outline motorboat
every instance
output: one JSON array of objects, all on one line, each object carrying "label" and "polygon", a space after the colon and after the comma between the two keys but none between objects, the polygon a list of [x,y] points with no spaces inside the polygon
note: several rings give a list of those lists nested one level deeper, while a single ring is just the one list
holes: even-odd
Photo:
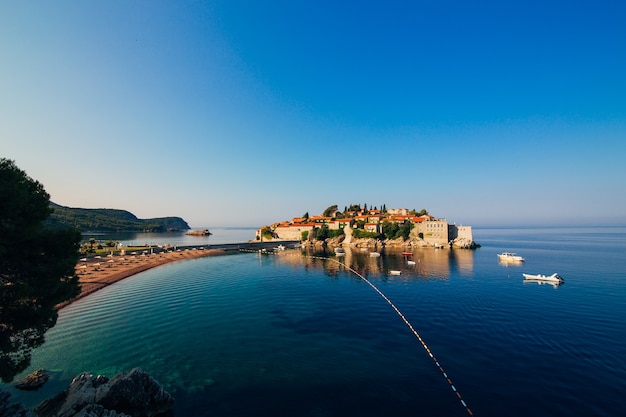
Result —
[{"label": "motorboat", "polygon": [[380,257],[380,253],[378,252],[370,252],[369,255],[371,257]]},{"label": "motorboat", "polygon": [[528,281],[538,281],[550,283],[559,284],[564,282],[564,279],[556,273],[553,274],[548,276],[543,274],[525,274],[524,272],[523,277]]},{"label": "motorboat", "polygon": [[525,262],[524,258],[520,256],[515,253],[508,252],[504,252],[502,253],[497,255],[500,262]]},{"label": "motorboat", "polygon": [[401,271],[399,270],[390,270],[389,273],[391,275],[401,275]]},{"label": "motorboat", "polygon": [[411,260],[408,260],[407,263],[407,265],[412,266],[416,265],[416,262]]},{"label": "motorboat", "polygon": [[287,248],[284,245],[280,244],[276,247],[276,250],[281,251],[285,250]]}]

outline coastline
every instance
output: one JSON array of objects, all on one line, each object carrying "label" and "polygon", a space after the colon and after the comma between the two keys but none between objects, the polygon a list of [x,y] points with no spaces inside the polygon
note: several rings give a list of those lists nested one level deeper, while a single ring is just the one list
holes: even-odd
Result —
[{"label": "coastline", "polygon": [[125,256],[111,256],[99,258],[94,257],[76,263],[75,271],[78,276],[81,289],[79,295],[70,300],[60,303],[55,307],[59,310],[84,297],[112,284],[139,273],[169,263],[189,259],[195,259],[203,257],[222,255],[233,251],[224,249],[187,249],[179,251]]}]

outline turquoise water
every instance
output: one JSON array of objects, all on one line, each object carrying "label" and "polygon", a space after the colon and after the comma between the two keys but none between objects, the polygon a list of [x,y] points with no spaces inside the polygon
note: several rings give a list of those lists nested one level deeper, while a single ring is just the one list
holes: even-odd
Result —
[{"label": "turquoise water", "polygon": [[[449,385],[419,342],[391,308],[370,286],[336,262],[305,258],[300,251],[286,251],[275,257],[248,253],[178,262],[145,272],[108,287],[61,310],[57,325],[46,334],[47,342],[33,353],[31,370],[43,367],[53,372],[53,379],[37,393],[12,392],[18,399],[32,405],[64,388],[72,377],[83,371],[111,375],[138,366],[149,372],[176,397],[176,415],[237,416],[241,415],[292,416],[468,415]],[[342,260],[367,278],[389,297],[419,332],[473,412],[481,416],[577,416],[623,416],[623,383],[626,373],[626,228],[550,228],[546,229],[475,229],[475,239],[483,246],[476,251],[415,250],[415,266],[408,265],[399,253],[386,253],[378,259],[353,250]],[[523,282],[522,273],[559,273],[567,282],[558,287]],[[495,254],[504,251],[518,252],[528,260],[521,266],[499,265]],[[392,268],[403,271],[400,276],[388,275]]]}]

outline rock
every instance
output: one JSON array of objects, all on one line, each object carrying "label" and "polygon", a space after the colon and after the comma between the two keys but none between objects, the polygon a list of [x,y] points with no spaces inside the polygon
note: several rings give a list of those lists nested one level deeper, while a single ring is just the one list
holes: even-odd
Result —
[{"label": "rock", "polygon": [[451,246],[454,248],[465,249],[474,249],[478,247],[480,247],[480,245],[476,244],[473,240],[464,238],[457,238],[451,242]]},{"label": "rock", "polygon": [[119,374],[103,387],[97,389],[95,402],[109,409],[125,413],[135,417],[147,417],[164,415],[172,411],[173,403],[173,397],[163,389],[151,376],[136,367],[127,374]]},{"label": "rock", "polygon": [[186,235],[195,236],[209,236],[213,234],[207,229],[203,229],[205,230],[192,230],[187,232]]},{"label": "rock", "polygon": [[127,415],[122,413],[118,413],[114,410],[106,410],[103,406],[96,404],[89,404],[82,409],[74,417],[130,417]]},{"label": "rock", "polygon": [[127,373],[119,374],[110,380],[106,377],[100,375],[95,377],[91,374],[83,373],[74,378],[69,387],[59,395],[38,405],[35,409],[39,417],[112,417],[116,416],[147,417],[164,416],[172,414],[173,398],[151,377],[140,369],[136,368]]},{"label": "rock", "polygon": [[32,391],[38,390],[42,386],[46,383],[49,378],[49,374],[46,373],[44,369],[39,369],[26,376],[24,379],[16,384],[16,388],[21,390]]},{"label": "rock", "polygon": [[10,394],[4,391],[0,390],[0,417],[37,417],[37,415],[32,411],[25,408],[20,404],[9,404]]}]

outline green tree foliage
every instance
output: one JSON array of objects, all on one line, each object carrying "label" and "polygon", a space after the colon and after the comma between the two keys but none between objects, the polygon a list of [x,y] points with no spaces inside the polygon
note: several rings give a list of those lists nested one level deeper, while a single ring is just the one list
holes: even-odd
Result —
[{"label": "green tree foliage", "polygon": [[368,238],[366,239],[372,238],[377,239],[381,236],[380,235],[379,233],[367,231],[363,229],[355,229],[351,232],[353,233],[353,237],[358,238]]},{"label": "green tree foliage", "polygon": [[330,230],[327,225],[324,224],[319,228],[314,229],[316,230],[315,239],[319,240],[320,241],[324,240],[328,238],[334,238],[344,234],[343,230],[342,229],[334,230]]},{"label": "green tree foliage", "polygon": [[79,291],[78,278],[74,271],[81,235],[76,229],[49,229],[43,224],[50,214],[49,197],[41,183],[30,178],[10,160],[2,158],[0,162],[0,367],[0,379],[10,381],[16,373],[24,369],[30,363],[30,350],[42,342],[45,331],[56,322],[55,305],[76,296]]},{"label": "green tree foliage", "polygon": [[385,238],[390,239],[396,239],[401,237],[405,240],[407,240],[413,227],[412,222],[406,220],[400,224],[396,222],[391,222],[385,221],[382,225],[382,233]]},{"label": "green tree foliage", "polygon": [[178,217],[167,217],[148,219],[139,219],[133,214],[125,210],[109,209],[95,209],[73,208],[66,207],[51,203],[49,204],[53,210],[52,214],[45,224],[52,228],[57,228],[72,227],[82,231],[149,231],[160,232],[170,230],[188,230],[189,226],[184,220]]},{"label": "green tree foliage", "polygon": [[309,219],[309,215],[308,210],[302,217],[302,218],[307,220]]},{"label": "green tree foliage", "polygon": [[338,206],[336,205],[337,204],[329,206],[323,213],[322,216],[327,217],[332,217],[337,210],[338,210]]},{"label": "green tree foliage", "polygon": [[425,209],[421,209],[419,212],[415,209],[413,209],[408,213],[412,215],[419,216],[428,215],[428,211]]},{"label": "green tree foliage", "polygon": [[271,228],[266,226],[267,227],[262,228],[261,233],[262,238],[266,240],[270,240],[274,238],[275,236],[275,235]]},{"label": "green tree foliage", "polygon": [[309,231],[307,229],[306,231],[302,231],[301,234],[301,241],[305,241],[308,240],[309,235]]}]

